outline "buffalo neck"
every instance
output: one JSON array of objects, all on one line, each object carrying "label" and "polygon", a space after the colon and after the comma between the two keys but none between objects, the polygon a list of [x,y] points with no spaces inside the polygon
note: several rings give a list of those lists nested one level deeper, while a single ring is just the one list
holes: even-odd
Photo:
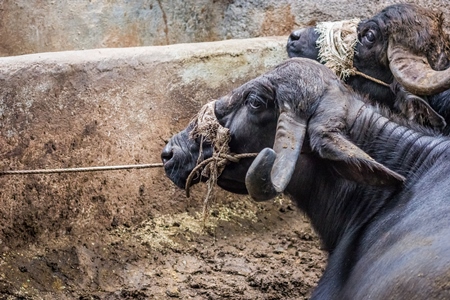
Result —
[{"label": "buffalo neck", "polygon": [[360,114],[353,124],[349,133],[350,139],[359,147],[380,163],[394,171],[402,175],[406,178],[405,185],[411,184],[418,180],[423,172],[429,169],[430,164],[434,164],[446,149],[450,147],[450,141],[448,137],[444,137],[439,134],[433,133],[426,129],[418,126],[414,128],[403,126],[381,115],[369,107]]},{"label": "buffalo neck", "polygon": [[339,176],[333,168],[332,163],[320,158],[314,154],[302,154],[296,167],[296,173],[302,175],[298,181],[290,183],[286,192],[309,217],[313,226],[321,238],[325,249],[331,253],[350,246],[355,243],[354,238],[358,236],[357,232],[364,229],[366,224],[398,193],[407,186],[420,179],[420,174],[429,169],[429,165],[436,162],[445,147],[450,149],[450,141],[444,137],[432,136],[424,131],[414,130],[391,121],[368,107],[361,111],[348,133],[350,140],[380,163],[406,177],[405,185],[398,187],[377,187],[360,184],[347,180]]}]

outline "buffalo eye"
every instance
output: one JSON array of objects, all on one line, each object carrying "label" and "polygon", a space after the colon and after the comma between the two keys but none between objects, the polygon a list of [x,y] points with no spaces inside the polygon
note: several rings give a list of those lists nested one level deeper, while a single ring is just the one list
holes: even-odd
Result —
[{"label": "buffalo eye", "polygon": [[257,112],[255,111],[259,111],[267,107],[267,104],[261,97],[254,93],[249,93],[246,99],[245,103],[249,108],[251,110]]},{"label": "buffalo eye", "polygon": [[372,44],[374,43],[376,39],[376,35],[375,34],[372,30],[367,30],[362,37],[362,42],[368,44]]}]

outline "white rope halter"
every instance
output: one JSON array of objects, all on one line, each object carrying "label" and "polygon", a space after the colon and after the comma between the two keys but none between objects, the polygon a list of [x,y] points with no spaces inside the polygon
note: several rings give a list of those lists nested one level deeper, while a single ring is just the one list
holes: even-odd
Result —
[{"label": "white rope halter", "polygon": [[319,49],[319,61],[332,70],[340,79],[344,80],[350,76],[358,75],[389,88],[390,85],[378,79],[365,74],[357,70],[353,65],[353,60],[355,51],[355,47],[358,41],[357,36],[357,26],[361,19],[353,19],[334,22],[324,22],[320,23],[316,26],[316,30],[319,34],[317,45]]},{"label": "white rope halter", "polygon": [[355,48],[357,41],[357,26],[361,19],[353,19],[351,20],[347,20],[335,22],[321,22],[316,26],[316,30],[319,34],[319,37],[317,41],[317,45],[319,48],[319,60],[323,63],[337,74],[341,79],[345,79],[349,76],[355,74],[354,71],[353,61]]}]

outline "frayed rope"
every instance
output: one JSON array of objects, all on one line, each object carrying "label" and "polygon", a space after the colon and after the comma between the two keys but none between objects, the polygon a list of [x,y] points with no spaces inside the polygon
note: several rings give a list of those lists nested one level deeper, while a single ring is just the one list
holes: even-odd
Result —
[{"label": "frayed rope", "polygon": [[358,75],[377,83],[386,87],[390,87],[390,85],[378,79],[360,72],[354,67],[353,62],[355,47],[358,41],[357,38],[357,25],[360,21],[360,19],[349,20],[334,22],[324,22],[320,23],[316,26],[316,30],[319,34],[317,45],[319,49],[319,61],[332,70],[341,80],[345,80],[350,76]]},{"label": "frayed rope", "polygon": [[209,204],[215,196],[215,188],[218,178],[223,171],[226,165],[230,162],[239,162],[240,158],[249,157],[256,157],[258,153],[252,153],[236,154],[230,153],[229,143],[231,138],[229,129],[220,125],[214,113],[215,101],[211,101],[202,107],[197,115],[191,122],[193,125],[193,129],[190,134],[190,138],[195,139],[200,139],[200,148],[205,141],[211,144],[213,148],[213,152],[212,156],[204,161],[202,147],[200,150],[197,166],[192,170],[187,179],[185,188],[187,197],[190,196],[190,188],[194,176],[201,176],[209,179],[206,182],[207,186],[207,190],[203,205],[203,213],[204,221],[208,214],[209,208]]},{"label": "frayed rope", "polygon": [[357,42],[357,26],[361,19],[354,19],[335,22],[321,22],[316,27],[316,31],[320,34],[317,43],[319,50],[319,60],[335,72],[341,79],[345,79],[349,76],[354,75],[355,69],[353,65],[354,49]]}]

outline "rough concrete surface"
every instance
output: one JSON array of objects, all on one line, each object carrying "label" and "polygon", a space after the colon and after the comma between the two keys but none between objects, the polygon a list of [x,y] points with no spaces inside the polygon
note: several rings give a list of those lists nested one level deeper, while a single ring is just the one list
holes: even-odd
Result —
[{"label": "rough concrete surface", "polygon": [[[96,48],[146,46],[193,42],[215,41],[229,39],[287,35],[292,29],[322,21],[328,21],[370,16],[387,5],[400,2],[399,0],[379,0],[375,1],[363,0],[350,1],[332,0],[308,0],[304,1],[292,0],[151,0],[130,1],[104,0],[65,0],[51,1],[5,0],[0,2],[0,56],[14,55],[52,51],[91,49]],[[447,0],[409,0],[404,2],[414,2],[450,15]]]},{"label": "rough concrete surface", "polygon": [[[322,272],[324,260],[318,241],[305,219],[288,200],[281,198],[274,202],[257,204],[246,197],[219,192],[207,219],[201,214],[205,187],[200,185],[193,188],[189,199],[166,178],[162,168],[136,170],[40,175],[0,176],[0,299],[164,299],[168,298],[197,299],[259,299],[306,298]],[[253,78],[287,58],[284,49],[286,37],[277,37],[133,48],[90,50],[37,54],[0,58],[0,170],[41,169],[152,163],[160,163],[160,153],[167,139],[184,127],[203,104],[229,92],[233,88]]]},{"label": "rough concrete surface", "polygon": [[[94,50],[38,54],[0,59],[0,118],[3,125],[0,130],[0,169],[30,169],[153,163],[160,163],[160,154],[166,140],[186,125],[198,109],[205,103],[226,93],[239,84],[262,73],[284,59],[284,38],[262,38],[256,39],[169,46]],[[39,240],[40,236],[56,236],[74,232],[81,233],[89,228],[108,227],[125,224],[134,224],[152,215],[154,210],[160,211],[170,207],[172,211],[183,211],[185,207],[178,199],[183,193],[175,189],[168,189],[163,171],[158,169],[75,174],[11,176],[0,177],[2,204],[0,208],[0,229],[3,233],[0,239],[3,244],[14,247]],[[158,200],[162,192],[168,201],[163,203]],[[20,231],[22,239],[16,239]]]}]

